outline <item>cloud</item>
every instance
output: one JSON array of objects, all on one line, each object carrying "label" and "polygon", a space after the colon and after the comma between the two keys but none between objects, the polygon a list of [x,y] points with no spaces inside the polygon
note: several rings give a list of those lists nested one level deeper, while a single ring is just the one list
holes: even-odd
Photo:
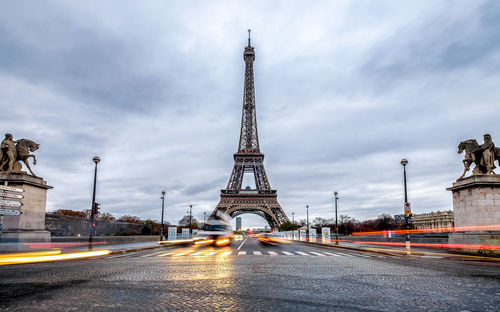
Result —
[{"label": "cloud", "polygon": [[[94,155],[100,155],[97,196],[103,211],[159,219],[161,190],[167,190],[166,219],[176,223],[193,203],[195,217],[202,220],[204,212],[210,213],[218,202],[220,189],[225,187],[231,171],[239,137],[244,71],[242,56],[248,28],[252,28],[252,43],[256,50],[255,81],[260,144],[271,185],[278,190],[278,198],[287,214],[295,213],[295,220],[305,218],[305,204],[310,205],[310,216],[332,217],[334,189],[340,192],[339,212],[363,219],[385,213],[396,214],[402,211],[402,176],[400,158],[408,158],[409,192],[415,213],[451,209],[451,194],[445,190],[461,173],[461,157],[455,153],[458,142],[470,138],[480,139],[483,133],[500,136],[497,112],[500,56],[498,43],[500,6],[495,1],[384,2],[376,3],[343,1],[307,3],[283,1],[230,2],[150,2],[139,5],[133,2],[37,3],[18,1],[0,4],[0,101],[4,118],[2,128],[18,138],[25,137],[41,143],[35,171],[55,187],[48,194],[48,209],[84,209],[90,207]],[[245,226],[263,225],[266,221],[243,216]]]}]

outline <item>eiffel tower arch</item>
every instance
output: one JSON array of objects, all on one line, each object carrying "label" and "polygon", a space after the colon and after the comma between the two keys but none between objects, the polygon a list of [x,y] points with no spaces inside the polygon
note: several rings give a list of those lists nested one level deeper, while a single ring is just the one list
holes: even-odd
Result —
[{"label": "eiffel tower arch", "polygon": [[[264,154],[260,152],[257,128],[254,82],[253,63],[255,59],[255,53],[250,41],[250,29],[249,31],[248,45],[244,51],[245,70],[243,104],[241,126],[238,152],[234,154],[234,163],[231,175],[225,189],[221,190],[220,201],[211,216],[215,215],[218,211],[226,213],[232,217],[246,213],[252,213],[260,216],[267,220],[271,228],[276,229],[289,220],[280,205],[277,199],[277,191],[272,189],[265,171],[264,164]],[[246,173],[253,177],[254,187],[243,187],[243,181]]]}]

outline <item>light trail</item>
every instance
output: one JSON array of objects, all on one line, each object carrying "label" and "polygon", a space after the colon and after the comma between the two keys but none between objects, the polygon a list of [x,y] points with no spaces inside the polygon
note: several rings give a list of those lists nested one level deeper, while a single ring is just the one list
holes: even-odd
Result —
[{"label": "light trail", "polygon": [[217,240],[215,244],[218,246],[222,246],[227,245],[231,242],[229,238],[223,238],[225,239],[221,239]]},{"label": "light trail", "polygon": [[178,243],[193,242],[193,239],[179,239],[177,240],[168,240],[160,241],[157,243]]},{"label": "light trail", "polygon": [[55,250],[51,251],[42,251],[38,252],[20,253],[6,254],[0,255],[0,259],[15,258],[29,257],[42,256],[47,256],[61,254],[61,251],[59,250]]},{"label": "light trail", "polygon": [[202,245],[207,244],[211,244],[215,241],[212,239],[207,239],[205,240],[199,240],[194,242],[195,245]]},{"label": "light trail", "polygon": [[65,260],[74,259],[79,259],[107,255],[112,251],[108,250],[99,250],[101,251],[82,252],[62,254],[48,255],[33,255],[13,257],[0,257],[0,265],[21,264],[43,262],[48,262]]},{"label": "light trail", "polygon": [[[437,243],[413,243],[412,241],[411,246],[418,247],[422,247],[445,248],[468,249],[479,249],[496,250],[500,250],[500,245],[492,245],[470,244],[459,244]],[[381,242],[359,241],[346,241],[356,244],[384,245],[391,246],[404,246],[407,244],[404,242]]]},{"label": "light trail", "polygon": [[70,242],[66,243],[62,242],[55,242],[50,243],[22,243],[32,249],[53,248],[58,248],[71,247],[78,246],[97,245],[104,245],[108,243],[106,242],[95,242],[91,243],[85,242]]},{"label": "light trail", "polygon": [[406,234],[407,232],[412,233],[425,233],[448,232],[472,231],[496,231],[500,230],[500,225],[488,225],[484,226],[475,226],[453,227],[449,227],[429,229],[413,229],[407,230],[403,229],[389,230],[375,231],[357,232],[353,232],[352,235],[382,235],[387,234],[391,232],[395,234]]}]

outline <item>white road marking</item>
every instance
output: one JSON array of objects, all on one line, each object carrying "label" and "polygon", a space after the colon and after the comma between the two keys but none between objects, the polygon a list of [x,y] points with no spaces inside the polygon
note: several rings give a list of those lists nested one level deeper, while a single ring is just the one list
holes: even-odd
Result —
[{"label": "white road marking", "polygon": [[219,254],[219,256],[228,256],[232,254],[232,252],[230,251],[225,251],[227,252],[223,252],[222,254]]},{"label": "white road marking", "polygon": [[294,256],[294,254],[290,252],[284,251],[281,252],[284,254],[290,256]]},{"label": "white road marking", "polygon": [[304,256],[308,256],[310,255],[304,252],[299,251],[295,251],[296,253]]},{"label": "white road marking", "polygon": [[337,254],[327,252],[323,252],[326,254],[332,256],[339,257],[339,255]]},{"label": "white road marking", "polygon": [[204,253],[204,251],[198,251],[200,252],[196,252],[190,255],[191,256],[196,256]]},{"label": "white road marking", "polygon": [[256,255],[261,255],[263,254],[259,251],[253,251],[253,254]]},{"label": "white road marking", "polygon": [[324,256],[326,255],[316,252],[311,252],[309,253],[314,254],[318,256]]},{"label": "white road marking", "polygon": [[247,236],[240,245],[237,249],[238,252],[240,249],[246,241],[248,238],[248,236]]},{"label": "white road marking", "polygon": [[240,251],[239,250],[238,255],[244,255],[242,256],[246,255],[246,251]]},{"label": "white road marking", "polygon": [[169,252],[167,253],[159,254],[158,257],[162,257],[167,256],[173,254],[173,252]]},{"label": "white road marking", "polygon": [[191,253],[193,251],[187,251],[179,253],[173,255],[173,257],[177,257],[187,255]]},{"label": "white road marking", "polygon": [[219,251],[214,251],[207,253],[206,256],[216,255],[215,254]]},{"label": "white road marking", "polygon": [[150,257],[157,256],[163,253],[163,252],[161,253],[153,253],[140,256],[140,258]]},{"label": "white road marking", "polygon": [[371,258],[371,255],[369,255],[357,254],[356,256],[364,257],[367,258]]},{"label": "white road marking", "polygon": [[273,251],[268,251],[268,253],[272,256],[276,256],[279,254]]},{"label": "white road marking", "polygon": [[123,254],[107,257],[111,259],[114,258],[118,258],[127,256],[131,255],[128,253],[124,253],[126,254]]}]

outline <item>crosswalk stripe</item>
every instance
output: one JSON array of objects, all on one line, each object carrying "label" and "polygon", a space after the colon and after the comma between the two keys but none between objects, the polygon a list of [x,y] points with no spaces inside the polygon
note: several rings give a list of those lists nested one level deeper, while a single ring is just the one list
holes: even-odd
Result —
[{"label": "crosswalk stripe", "polygon": [[289,256],[293,256],[294,254],[290,252],[284,251],[282,251],[282,253]]},{"label": "crosswalk stripe", "polygon": [[175,257],[187,255],[191,253],[193,251],[188,251],[179,253],[172,255]]},{"label": "crosswalk stripe", "polygon": [[219,251],[214,251],[207,253],[206,256],[216,255],[215,254]]},{"label": "crosswalk stripe", "polygon": [[147,254],[140,256],[140,258],[151,257],[158,256],[164,253],[162,252],[158,253],[157,251],[157,253],[153,253]]},{"label": "crosswalk stripe", "polygon": [[238,255],[246,255],[246,251],[240,251],[239,250]]},{"label": "crosswalk stripe", "polygon": [[159,257],[163,257],[173,254],[173,252],[167,252],[169,253],[165,253],[157,255]]},{"label": "crosswalk stripe", "polygon": [[311,252],[309,253],[314,254],[318,256],[324,256],[326,255],[316,252]]},{"label": "crosswalk stripe", "polygon": [[295,250],[296,253],[301,255],[308,256],[310,255],[304,252],[296,251]]},{"label": "crosswalk stripe", "polygon": [[231,251],[228,251],[224,252],[218,255],[221,256],[228,256],[232,254],[232,252]]},{"label": "crosswalk stripe", "polygon": [[268,251],[268,253],[272,256],[276,256],[279,254],[273,251]]},{"label": "crosswalk stripe", "polygon": [[338,254],[341,256],[350,257],[355,257],[353,255],[342,253]]},{"label": "crosswalk stripe", "polygon": [[189,255],[191,256],[196,256],[204,253],[204,251],[198,251],[200,252],[196,252],[192,254]]},{"label": "crosswalk stripe", "polygon": [[261,255],[263,254],[259,251],[253,251],[253,254],[256,255]]},{"label": "crosswalk stripe", "polygon": [[108,257],[111,259],[114,258],[118,258],[127,256],[131,256],[130,255],[129,253],[126,253],[122,254]]},{"label": "crosswalk stripe", "polygon": [[326,254],[332,256],[339,257],[339,255],[337,254],[327,252],[323,252]]}]

